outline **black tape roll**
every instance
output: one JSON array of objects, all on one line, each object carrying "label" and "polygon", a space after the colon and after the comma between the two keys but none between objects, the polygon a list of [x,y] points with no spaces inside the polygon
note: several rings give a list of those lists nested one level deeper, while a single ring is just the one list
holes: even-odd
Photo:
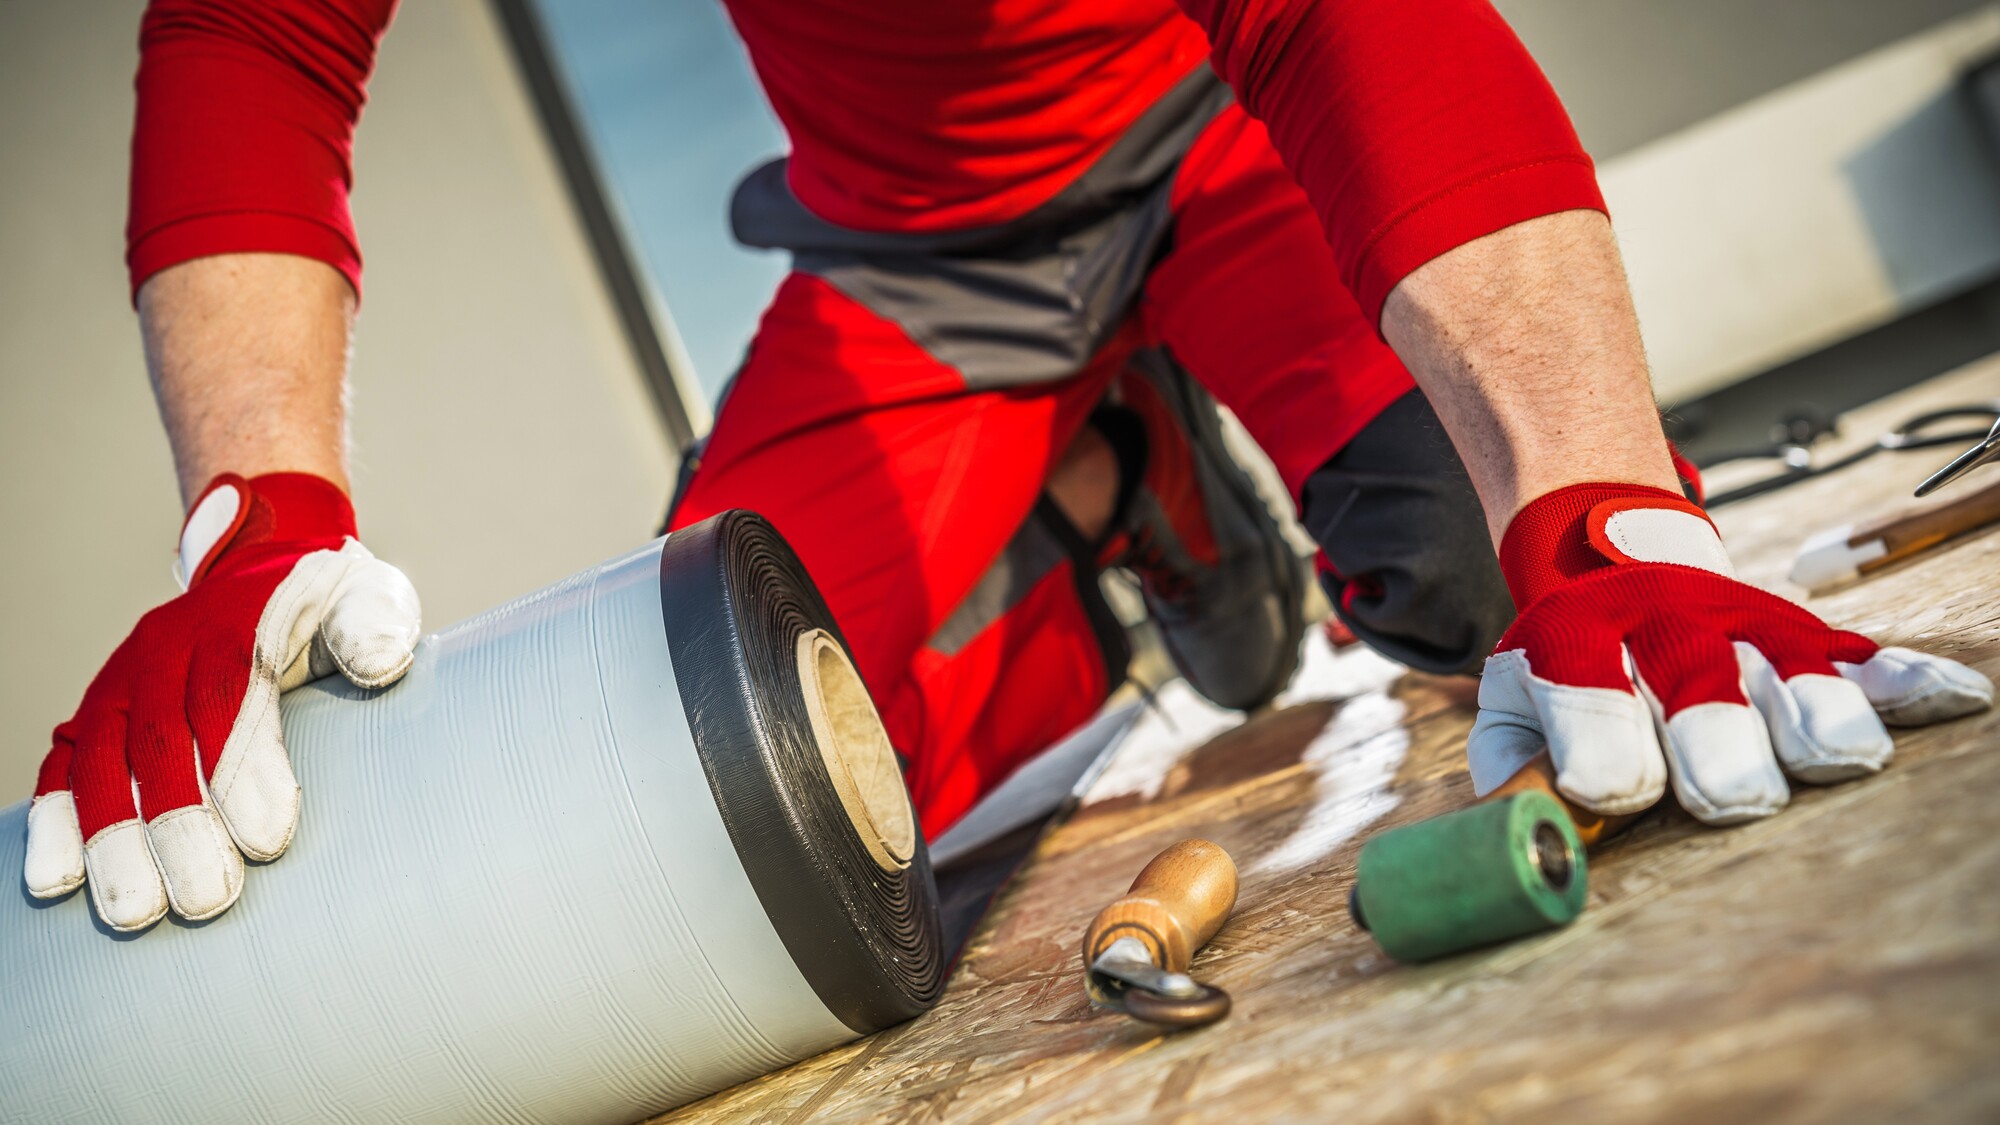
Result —
[{"label": "black tape roll", "polygon": [[826,1007],[855,1032],[867,1034],[912,1018],[933,1006],[944,986],[947,960],[928,852],[919,836],[910,862],[898,872],[885,872],[871,856],[844,810],[813,737],[797,656],[799,637],[818,628],[847,644],[802,564],[768,521],[748,511],[734,509],[668,536],[660,563],[662,606],[672,663],[694,741],[729,835],[768,918],[801,972]]}]

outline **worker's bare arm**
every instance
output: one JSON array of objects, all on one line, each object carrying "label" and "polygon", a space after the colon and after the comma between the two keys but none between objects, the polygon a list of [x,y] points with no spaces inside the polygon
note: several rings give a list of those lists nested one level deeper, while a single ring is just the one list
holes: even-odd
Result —
[{"label": "worker's bare arm", "polygon": [[1575,806],[1603,818],[1637,814],[1672,787],[1682,806],[1703,822],[1726,825],[1776,813],[1789,800],[1791,782],[1826,784],[1880,771],[1894,754],[1884,720],[1905,726],[1940,721],[1990,706],[1994,690],[1983,674],[1952,661],[1836,630],[1789,601],[1737,581],[1720,536],[1706,514],[1684,501],[1653,401],[1633,305],[1606,218],[1596,211],[1566,211],[1519,223],[1440,255],[1402,279],[1386,300],[1382,329],[1435,405],[1480,494],[1505,577],[1520,613],[1485,666],[1468,756],[1476,793],[1501,790],[1548,755],[1554,789]]},{"label": "worker's bare arm", "polygon": [[338,270],[316,260],[284,254],[254,253],[197,258],[163,270],[146,281],[137,295],[147,360],[162,419],[171,443],[184,504],[192,504],[207,483],[225,471],[251,477],[274,472],[301,472],[323,478],[346,490],[346,374],[355,304],[354,293]]},{"label": "worker's bare arm", "polygon": [[1633,303],[1607,218],[1596,211],[1567,211],[1523,222],[1458,247],[1413,271],[1392,290],[1384,306],[1381,330],[1423,388],[1452,436],[1484,505],[1491,534],[1497,544],[1512,518],[1527,502],[1561,487],[1585,481],[1622,481],[1679,491],[1651,391]]}]

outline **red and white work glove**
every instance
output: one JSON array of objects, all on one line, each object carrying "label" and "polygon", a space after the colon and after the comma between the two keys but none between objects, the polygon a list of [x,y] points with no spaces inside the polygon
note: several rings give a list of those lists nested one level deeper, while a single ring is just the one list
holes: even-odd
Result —
[{"label": "red and white work glove", "polygon": [[1704,823],[1731,824],[1776,813],[1789,799],[1786,776],[1818,785],[1875,773],[1890,760],[1894,747],[1884,724],[1925,725],[1980,710],[1992,704],[1993,685],[1984,675],[1955,661],[1877,644],[1856,633],[1836,630],[1784,598],[1737,581],[1718,532],[1703,511],[1677,494],[1645,486],[1592,483],[1566,487],[1534,500],[1515,517],[1502,540],[1500,564],[1521,613],[1485,666],[1468,756],[1476,791],[1484,796],[1544,750],[1551,751],[1560,792],[1582,807],[1607,815],[1641,811],[1661,797],[1670,779],[1681,805]]},{"label": "red and white work glove", "polygon": [[350,501],[333,483],[311,475],[280,472],[248,480],[229,474],[210,482],[182,528],[178,573],[187,591],[146,614],[90,684],[74,717],[56,728],[29,813],[24,881],[38,899],[62,896],[88,880],[97,913],[113,930],[130,931],[151,926],[170,908],[185,919],[207,919],[230,907],[242,890],[245,858],[276,859],[292,840],[300,808],[298,787],[284,746],[278,707],[279,693],[337,669],[362,688],[390,685],[408,669],[420,629],[419,599],[403,572],[373,557],[356,539]]}]

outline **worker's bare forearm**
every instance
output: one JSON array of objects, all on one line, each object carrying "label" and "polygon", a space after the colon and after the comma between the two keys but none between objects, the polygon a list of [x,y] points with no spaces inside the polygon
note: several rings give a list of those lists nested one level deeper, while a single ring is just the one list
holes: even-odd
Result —
[{"label": "worker's bare forearm", "polygon": [[230,254],[192,260],[159,272],[142,285],[138,301],[148,365],[162,418],[170,440],[184,503],[190,503],[213,476],[228,471],[247,476],[283,471],[314,473],[346,489],[346,375],[355,299],[345,279],[329,265],[310,259],[280,254]]},{"label": "worker's bare forearm", "polygon": [[1391,293],[1384,306],[1382,331],[1430,399],[1460,452],[1483,504],[1495,543],[1520,507],[1555,488],[1587,481],[1627,482],[1678,489],[1654,402],[1633,305],[1607,219],[1595,211],[1571,211],[1530,220],[1464,245],[1414,270]]}]

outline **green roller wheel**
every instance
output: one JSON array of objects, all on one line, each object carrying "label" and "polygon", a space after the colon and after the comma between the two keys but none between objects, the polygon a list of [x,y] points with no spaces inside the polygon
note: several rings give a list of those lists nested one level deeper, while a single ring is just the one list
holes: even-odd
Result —
[{"label": "green roller wheel", "polygon": [[1529,791],[1381,833],[1362,847],[1351,905],[1356,920],[1390,955],[1403,962],[1424,961],[1568,924],[1582,910],[1587,894],[1585,851],[1561,803],[1542,792]]}]

